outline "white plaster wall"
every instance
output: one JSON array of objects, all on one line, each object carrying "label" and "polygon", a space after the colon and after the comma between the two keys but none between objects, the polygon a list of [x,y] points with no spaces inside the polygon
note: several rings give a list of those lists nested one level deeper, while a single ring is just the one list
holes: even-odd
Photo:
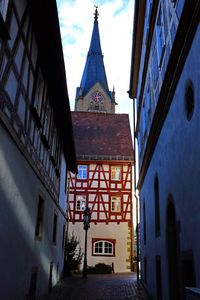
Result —
[{"label": "white plaster wall", "polygon": [[[125,260],[129,258],[130,254],[127,249],[127,244],[129,235],[128,228],[128,223],[123,222],[119,224],[115,223],[109,223],[107,226],[105,223],[101,223],[95,224],[91,222],[90,227],[88,230],[88,239],[87,258],[87,262],[88,266],[93,266],[98,263],[104,263],[110,265],[114,262],[114,272],[128,272],[132,271],[126,267],[131,265]],[[112,239],[116,239],[115,250],[115,257],[95,256],[92,256],[92,238]],[[84,253],[85,232],[83,229],[83,223],[78,223],[74,224],[70,223],[69,226],[69,232],[72,233],[73,231],[76,237],[80,238],[80,243]],[[82,265],[81,268],[82,270]]]},{"label": "white plaster wall", "polygon": [[[53,284],[58,280],[62,271],[63,254],[62,243],[62,229],[65,221],[42,183],[37,177],[10,137],[2,126],[0,126],[0,134],[1,138],[0,147],[0,239],[1,243],[0,250],[0,276],[1,280],[0,289],[0,299],[7,300],[23,299],[29,290],[32,267],[39,267],[38,276],[37,297],[47,292],[48,288],[50,262],[54,261]],[[45,200],[43,236],[41,241],[35,241],[35,229],[39,194],[42,194]],[[52,245],[53,216],[55,211],[58,215],[57,238],[57,246]],[[56,267],[59,262],[59,268],[57,274]]]},{"label": "white plaster wall", "polygon": [[[143,200],[145,198],[146,212],[146,246],[144,246],[142,237],[141,247],[142,259],[142,274],[144,277],[143,258],[146,254],[147,260],[147,288],[152,298],[156,299],[155,264],[155,255],[161,255],[162,278],[163,300],[169,299],[168,290],[168,271],[166,249],[166,221],[167,199],[171,192],[175,202],[176,215],[177,221],[180,221],[180,250],[185,251],[192,248],[194,252],[194,260],[195,274],[197,287],[200,287],[200,255],[199,257],[200,249],[199,231],[200,225],[200,203],[199,199],[200,191],[200,161],[199,157],[200,151],[200,86],[199,82],[200,74],[200,62],[199,58],[200,40],[200,28],[196,33],[195,37],[181,76],[176,89],[172,103],[163,127],[151,161],[140,193],[141,207],[141,213]],[[193,117],[190,122],[186,119],[184,98],[186,85],[189,79],[193,81],[195,96],[195,105]],[[157,172],[159,180],[160,208],[160,219],[161,225],[159,238],[155,238],[154,199],[154,179]],[[141,218],[141,236],[143,236],[143,223]]]}]

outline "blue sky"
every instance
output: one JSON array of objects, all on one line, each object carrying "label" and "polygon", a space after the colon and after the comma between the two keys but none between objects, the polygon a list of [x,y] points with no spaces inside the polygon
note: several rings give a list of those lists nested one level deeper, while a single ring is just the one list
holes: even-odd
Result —
[{"label": "blue sky", "polygon": [[80,84],[83,71],[90,42],[93,26],[95,5],[98,5],[99,18],[98,18],[102,52],[104,55],[104,62],[110,91],[115,86],[116,96],[116,100],[118,104],[116,108],[116,113],[130,113],[130,121],[132,121],[132,100],[128,98],[127,92],[129,88],[130,64],[131,60],[132,34],[134,6],[134,0],[57,0],[62,39],[69,96],[71,109],[74,110],[74,101],[76,89]]}]

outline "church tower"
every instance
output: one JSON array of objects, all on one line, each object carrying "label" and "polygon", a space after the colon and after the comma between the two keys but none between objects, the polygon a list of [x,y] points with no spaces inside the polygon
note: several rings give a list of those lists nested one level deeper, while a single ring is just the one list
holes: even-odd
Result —
[{"label": "church tower", "polygon": [[82,78],[79,88],[78,86],[76,92],[75,107],[75,111],[99,112],[110,113],[115,113],[115,105],[117,104],[115,101],[115,91],[109,91],[103,58],[101,47],[99,31],[98,20],[98,11],[96,6],[94,17],[94,25],[90,45]]}]

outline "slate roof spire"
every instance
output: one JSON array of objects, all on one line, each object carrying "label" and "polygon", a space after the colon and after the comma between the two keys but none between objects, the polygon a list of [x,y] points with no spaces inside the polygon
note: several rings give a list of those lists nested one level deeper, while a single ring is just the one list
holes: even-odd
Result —
[{"label": "slate roof spire", "polygon": [[99,15],[97,6],[95,6],[94,20],[94,24],[93,29],[90,45],[82,78],[80,86],[81,91],[82,91],[83,98],[86,94],[92,87],[96,82],[99,82],[104,89],[106,93],[110,96],[105,69],[103,60],[103,56],[101,48],[100,37],[99,33],[98,18]]}]

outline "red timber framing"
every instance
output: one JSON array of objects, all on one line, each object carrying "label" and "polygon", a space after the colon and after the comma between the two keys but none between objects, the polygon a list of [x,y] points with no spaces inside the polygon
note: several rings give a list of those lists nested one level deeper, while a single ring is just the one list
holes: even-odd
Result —
[{"label": "red timber framing", "polygon": [[[70,176],[69,181],[69,190],[68,213],[69,221],[73,223],[78,222],[82,222],[83,216],[84,205],[88,205],[90,207],[92,214],[91,222],[96,223],[103,222],[107,224],[109,223],[116,222],[119,224],[122,222],[128,222],[130,226],[132,223],[132,163],[129,161],[78,161],[78,166],[87,166],[87,178],[83,179],[78,179],[78,177]],[[117,166],[120,171],[119,177],[116,179],[112,179],[112,168]],[[80,200],[83,204],[83,205],[81,210]],[[115,201],[117,202],[115,207]]]}]

